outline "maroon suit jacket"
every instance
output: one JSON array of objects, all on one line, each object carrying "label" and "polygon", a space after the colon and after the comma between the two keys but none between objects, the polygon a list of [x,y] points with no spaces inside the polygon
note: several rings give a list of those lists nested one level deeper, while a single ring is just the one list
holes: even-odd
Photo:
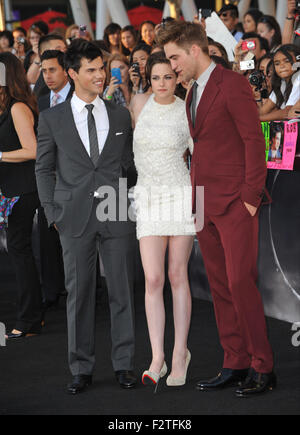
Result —
[{"label": "maroon suit jacket", "polygon": [[256,207],[260,205],[264,195],[267,170],[265,156],[265,141],[263,136],[257,108],[249,83],[243,76],[217,65],[207,84],[198,107],[195,128],[193,128],[190,110],[192,95],[191,91],[187,99],[187,113],[192,137],[194,141],[194,150],[191,167],[191,175],[193,191],[193,211],[196,212],[196,186],[204,186],[205,190],[204,195],[205,214],[214,215],[224,214],[231,203],[238,198]]}]

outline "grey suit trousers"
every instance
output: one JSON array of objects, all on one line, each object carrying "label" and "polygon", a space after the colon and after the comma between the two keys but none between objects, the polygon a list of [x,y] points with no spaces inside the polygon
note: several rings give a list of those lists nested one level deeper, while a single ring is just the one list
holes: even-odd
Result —
[{"label": "grey suit trousers", "polygon": [[105,223],[100,223],[96,217],[96,209],[97,203],[96,199],[90,221],[81,237],[73,237],[60,235],[63,253],[67,293],[68,291],[67,306],[69,365],[72,375],[92,375],[95,364],[95,323],[96,301],[96,266],[98,249],[100,249],[107,282],[111,318],[112,360],[114,370],[132,370],[134,362],[135,340],[134,307],[133,293],[134,287],[136,240],[135,233],[116,238],[108,233],[105,227]]}]

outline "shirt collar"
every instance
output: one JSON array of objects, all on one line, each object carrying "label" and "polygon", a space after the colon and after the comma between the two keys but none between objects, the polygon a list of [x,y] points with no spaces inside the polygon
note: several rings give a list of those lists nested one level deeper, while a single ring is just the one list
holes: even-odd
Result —
[{"label": "shirt collar", "polygon": [[215,68],[216,66],[217,65],[213,62],[211,62],[211,63],[207,69],[201,74],[197,81],[198,85],[202,87],[206,85],[209,79],[211,74]]},{"label": "shirt collar", "polygon": [[54,95],[57,94],[59,95],[59,97],[65,100],[66,100],[67,97],[71,87],[70,83],[67,83],[64,88],[59,91],[60,92],[55,93],[55,92],[51,90],[50,99],[52,100]]},{"label": "shirt collar", "polygon": [[88,103],[79,98],[76,94],[76,92],[74,92],[72,99],[72,104],[79,114],[80,113],[84,110],[86,105],[89,104],[93,104],[97,110],[102,108],[104,103],[103,102],[99,96],[96,97],[95,100],[90,103]]}]

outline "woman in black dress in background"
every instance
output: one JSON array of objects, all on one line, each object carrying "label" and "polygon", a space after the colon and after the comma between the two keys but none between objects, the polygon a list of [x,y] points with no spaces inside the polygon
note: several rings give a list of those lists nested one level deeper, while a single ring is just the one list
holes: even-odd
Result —
[{"label": "woman in black dress in background", "polygon": [[18,315],[14,330],[7,335],[8,339],[18,338],[40,333],[41,327],[41,309],[42,303],[41,288],[38,273],[32,251],[32,229],[34,216],[39,203],[34,170],[37,144],[35,132],[37,121],[37,104],[28,84],[22,63],[12,53],[1,53],[0,57],[1,71],[0,84],[0,189],[6,198],[20,197],[18,201],[14,206],[8,219],[7,240],[8,250],[17,280],[18,302]]}]

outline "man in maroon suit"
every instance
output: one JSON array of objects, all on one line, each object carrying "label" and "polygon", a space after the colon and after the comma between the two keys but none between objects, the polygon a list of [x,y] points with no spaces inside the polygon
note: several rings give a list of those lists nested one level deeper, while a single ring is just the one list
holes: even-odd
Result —
[{"label": "man in maroon suit", "polygon": [[211,60],[208,53],[208,42],[203,26],[194,23],[174,22],[161,27],[158,35],[159,43],[163,46],[174,70],[183,81],[196,80],[187,100],[187,112],[192,137],[195,143],[191,171],[194,211],[196,207],[197,186],[204,186],[205,191],[204,210],[204,229],[197,233],[211,289],[221,344],[224,350],[224,360],[223,367],[219,375],[211,380],[198,382],[197,387],[201,392],[241,384],[235,393],[239,398],[271,390],[276,384],[276,378],[273,372],[273,354],[268,340],[262,300],[256,285],[257,275],[258,232],[258,211],[263,199],[266,175],[265,144],[260,125],[257,108],[248,82],[243,76],[215,65]]}]

